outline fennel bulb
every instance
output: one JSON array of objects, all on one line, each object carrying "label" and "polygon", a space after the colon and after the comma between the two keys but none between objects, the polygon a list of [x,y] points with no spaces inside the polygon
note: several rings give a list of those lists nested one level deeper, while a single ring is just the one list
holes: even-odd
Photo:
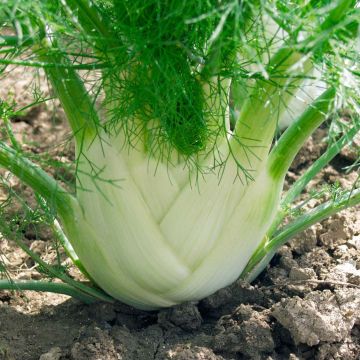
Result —
[{"label": "fennel bulb", "polygon": [[[179,177],[172,174],[171,168],[133,150],[128,153],[119,149],[118,138],[104,135],[95,139],[86,151],[86,159],[80,160],[78,202],[74,208],[74,221],[71,227],[66,228],[68,236],[84,266],[94,281],[113,297],[143,309],[150,309],[177,304],[185,301],[201,299],[236,280],[263,238],[277,211],[283,179],[275,179],[270,175],[265,162],[261,164],[253,182],[246,184],[235,181],[237,166],[234,162],[228,165],[220,181],[216,173],[206,174],[197,180],[187,178],[186,183],[179,183]],[[101,176],[105,179],[122,179],[118,186],[88,177],[89,164],[103,170]],[[179,171],[186,171],[181,164]]]}]

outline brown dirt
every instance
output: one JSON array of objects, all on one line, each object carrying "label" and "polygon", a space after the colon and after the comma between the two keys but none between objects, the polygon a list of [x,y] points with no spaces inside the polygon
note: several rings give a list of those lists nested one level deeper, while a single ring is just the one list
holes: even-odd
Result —
[{"label": "brown dirt", "polygon": [[[359,208],[344,211],[300,234],[289,244],[281,248],[272,261],[267,271],[262,273],[253,285],[239,281],[198,303],[189,303],[156,312],[143,312],[118,303],[113,305],[103,304],[86,305],[62,295],[28,292],[15,293],[7,291],[0,292],[0,360],[110,360],[114,359],[133,360],[155,360],[286,359],[358,359],[360,352],[360,219]],[[56,113],[49,107],[41,106],[22,117],[12,120],[17,138],[26,143],[27,150],[36,153],[46,151],[64,163],[71,163],[72,146],[53,147],[55,143],[66,138],[68,131],[61,114]],[[41,276],[28,256],[4,238],[0,238],[0,251],[14,277],[20,279],[39,279]],[[355,172],[344,174],[341,164],[347,164],[352,151],[346,150],[312,182],[312,186],[321,186],[325,181],[336,182],[348,187],[358,177]],[[25,241],[47,261],[55,261],[56,254],[52,246],[50,233],[45,227],[31,226],[24,233]],[[303,149],[291,170],[287,182],[293,182],[308,163],[318,157],[324,149],[322,141],[323,131],[319,130]],[[16,101],[24,105],[30,100],[27,96],[20,96],[28,86],[32,74],[16,72],[12,75],[15,80],[0,92],[0,97],[10,90],[16,95]],[[9,184],[16,190],[27,192],[31,203],[31,195],[14,177],[8,177]],[[0,201],[5,199],[6,193],[0,187]],[[12,212],[21,211],[14,203]],[[60,174],[53,172],[56,177],[64,176],[64,169]],[[315,205],[316,199],[308,205]]]}]

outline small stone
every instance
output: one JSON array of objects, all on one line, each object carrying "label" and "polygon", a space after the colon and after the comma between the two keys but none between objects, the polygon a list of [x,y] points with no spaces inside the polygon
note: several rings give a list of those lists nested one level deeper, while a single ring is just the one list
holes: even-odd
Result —
[{"label": "small stone", "polygon": [[194,303],[189,302],[173,307],[169,309],[161,310],[158,315],[158,322],[161,327],[167,328],[177,326],[186,331],[193,331],[199,329],[203,321],[200,313],[197,307]]},{"label": "small stone", "polygon": [[348,240],[347,244],[352,247],[358,250],[360,250],[360,235],[356,235],[358,236],[354,236],[352,239]]},{"label": "small stone", "polygon": [[303,268],[295,267],[290,270],[289,277],[290,280],[297,281],[303,280],[316,279],[316,275],[315,271],[311,268]]},{"label": "small stone", "polygon": [[172,349],[168,350],[165,355],[166,356],[160,359],[167,360],[225,360],[222,356],[214,354],[212,350],[207,348],[195,346],[194,348],[189,345],[179,345]]},{"label": "small stone", "polygon": [[291,248],[298,254],[301,255],[310,251],[317,246],[317,233],[321,228],[321,224],[317,224],[306,230],[295,237],[290,243]]},{"label": "small stone", "polygon": [[248,305],[240,305],[231,316],[223,316],[218,322],[216,328],[218,331],[214,338],[214,349],[218,351],[229,353],[240,353],[254,359],[264,358],[264,354],[270,353],[274,350],[275,346],[270,327],[268,323],[269,319],[267,311],[258,312]]},{"label": "small stone", "polygon": [[238,321],[246,321],[250,319],[253,315],[254,311],[252,307],[250,305],[246,305],[242,304],[237,308],[236,308],[233,314],[233,318],[237,320]]},{"label": "small stone", "polygon": [[280,255],[282,257],[287,257],[292,259],[293,257],[292,252],[290,247],[286,245],[282,246],[277,250],[277,255]]},{"label": "small stone", "polygon": [[326,232],[320,234],[319,238],[322,244],[331,249],[333,249],[335,246],[345,244],[349,238],[353,235],[351,228],[347,226],[347,219],[343,216],[335,215],[331,218],[325,220],[323,226]]},{"label": "small stone", "polygon": [[292,352],[289,356],[288,360],[300,360],[300,358],[294,354]]},{"label": "small stone", "polygon": [[284,257],[281,257],[279,264],[282,268],[288,271],[289,271],[293,268],[298,266],[297,262],[293,259],[287,256],[282,256]]},{"label": "small stone", "polygon": [[345,275],[347,281],[354,284],[359,285],[360,285],[360,270],[356,269],[355,264],[351,262],[345,262],[347,263],[340,264],[335,267],[335,272],[340,275]]},{"label": "small stone", "polygon": [[13,188],[20,185],[20,180],[14,175],[9,171],[6,171],[3,177],[3,182],[4,180],[5,184],[11,188]]},{"label": "small stone", "polygon": [[351,145],[347,145],[341,150],[340,154],[348,160],[352,162],[355,162],[358,158],[359,154],[360,142],[360,134],[358,133],[354,138]]},{"label": "small stone", "polygon": [[342,253],[344,253],[348,252],[348,248],[347,245],[343,244],[345,245],[339,245],[337,248],[338,251]]},{"label": "small stone", "polygon": [[17,276],[17,279],[22,280],[29,280],[33,277],[31,277],[31,273],[29,272],[19,272]]},{"label": "small stone", "polygon": [[39,360],[58,360],[61,358],[62,354],[62,352],[60,348],[58,347],[54,347],[50,349],[49,352],[45,353],[40,356]]},{"label": "small stone", "polygon": [[288,271],[282,268],[278,267],[270,267],[268,271],[267,270],[267,275],[272,282],[272,283],[277,285],[286,283],[288,280]]},{"label": "small stone", "polygon": [[359,318],[360,290],[356,289],[347,289],[336,291],[335,294],[327,290],[320,292],[314,292],[309,294],[303,299],[296,296],[292,298],[286,298],[273,306],[272,314],[280,323],[284,327],[290,332],[293,339],[296,344],[305,343],[310,346],[316,345],[323,341],[331,343],[343,341],[349,335],[354,325]]},{"label": "small stone", "polygon": [[45,241],[37,240],[35,240],[31,242],[30,249],[31,250],[35,253],[39,255],[43,254],[46,250],[47,244]]}]

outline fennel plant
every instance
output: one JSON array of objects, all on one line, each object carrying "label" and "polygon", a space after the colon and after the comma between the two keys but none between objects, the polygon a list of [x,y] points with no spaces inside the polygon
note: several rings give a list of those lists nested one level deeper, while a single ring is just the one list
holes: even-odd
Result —
[{"label": "fennel plant", "polygon": [[[35,192],[43,216],[74,263],[93,284],[74,281],[65,270],[46,263],[13,233],[3,214],[0,221],[0,232],[12,239],[38,263],[49,278],[59,278],[63,282],[0,280],[0,288],[28,289],[66,293],[86,301],[116,299],[142,309],[155,309],[206,297],[240,277],[251,282],[264,269],[278,248],[296,234],[323,219],[360,202],[360,190],[356,185],[283,224],[293,204],[309,182],[354,138],[360,129],[359,86],[359,2],[354,0],[288,1],[259,1],[77,0],[47,1],[10,0],[1,3],[0,64],[5,75],[7,65],[42,68],[67,117],[75,144],[75,162],[76,192],[66,189],[34,162],[12,136],[10,117],[3,103],[2,116],[5,137],[0,141],[0,165],[10,171]],[[294,158],[311,134],[328,119],[343,126],[340,135],[329,139],[328,149],[284,195],[283,190],[285,176]],[[292,124],[281,134],[278,128],[285,118]],[[344,109],[349,113],[346,123],[340,121]]]}]

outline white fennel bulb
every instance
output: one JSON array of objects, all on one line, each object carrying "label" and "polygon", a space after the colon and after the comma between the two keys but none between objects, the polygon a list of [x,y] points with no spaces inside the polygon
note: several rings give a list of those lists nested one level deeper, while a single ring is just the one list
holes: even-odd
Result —
[{"label": "white fennel bulb", "polygon": [[[118,149],[119,138],[103,136],[96,138],[86,150],[86,156],[79,161],[78,186],[78,202],[74,203],[74,225],[66,229],[75,250],[92,279],[113,297],[143,309],[152,309],[181,303],[185,301],[201,299],[236,280],[262,240],[277,210],[282,181],[271,179],[264,160],[255,175],[255,180],[243,185],[236,177],[237,165],[230,160],[221,179],[214,173],[205,174],[197,179],[188,175],[186,184],[178,184],[177,176],[173,176],[172,169],[134,150],[129,152]],[[99,170],[99,177],[90,176],[91,167]],[[174,172],[188,171],[180,165]],[[117,184],[108,180],[120,180]]]}]

